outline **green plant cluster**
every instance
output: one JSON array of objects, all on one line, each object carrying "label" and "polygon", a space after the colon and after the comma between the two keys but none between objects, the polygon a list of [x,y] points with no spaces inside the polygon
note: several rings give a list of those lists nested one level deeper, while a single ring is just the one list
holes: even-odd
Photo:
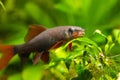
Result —
[{"label": "green plant cluster", "polygon": [[[118,76],[118,75],[120,71],[120,67],[119,62],[120,64],[119,58],[120,56],[118,52],[118,54],[112,53],[112,49],[114,49],[116,47],[120,47],[120,42],[119,44],[120,38],[120,30],[115,30],[114,35],[118,36],[114,39],[113,38],[111,35],[107,36],[106,36],[103,34],[98,30],[96,30],[96,34],[101,35],[98,37],[102,37],[105,38],[106,42],[103,48],[99,47],[95,42],[91,40],[86,37],[74,39],[69,42],[66,44],[55,50],[51,51],[51,61],[48,68],[49,74],[53,74],[55,76],[51,78],[62,80],[84,80],[114,80],[118,79],[120,76]],[[68,47],[71,42],[73,43],[73,49],[71,52]],[[119,45],[119,46],[117,45],[118,43]],[[49,75],[45,76],[48,77],[48,76]],[[50,79],[48,78],[47,78],[48,80]]]}]

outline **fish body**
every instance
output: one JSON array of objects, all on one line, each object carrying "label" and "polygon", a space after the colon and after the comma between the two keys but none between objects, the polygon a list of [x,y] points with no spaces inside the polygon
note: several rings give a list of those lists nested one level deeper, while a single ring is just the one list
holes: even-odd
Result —
[{"label": "fish body", "polygon": [[[4,68],[12,57],[16,54],[18,54],[20,56],[22,63],[26,62],[26,61],[28,58],[31,52],[35,52],[36,54],[34,58],[33,63],[36,64],[40,58],[44,61],[47,62],[49,59],[49,50],[52,49],[59,47],[64,41],[67,41],[84,35],[84,29],[81,28],[76,26],[61,26],[49,29],[46,29],[40,26],[32,25],[34,26],[30,26],[35,29],[29,29],[29,30],[28,34],[26,39],[27,39],[25,44],[17,45],[14,46],[10,45],[0,45],[0,52],[2,52],[2,57],[0,59],[0,69]],[[31,37],[30,33],[31,34],[33,35]],[[31,33],[32,31],[34,33]]]}]

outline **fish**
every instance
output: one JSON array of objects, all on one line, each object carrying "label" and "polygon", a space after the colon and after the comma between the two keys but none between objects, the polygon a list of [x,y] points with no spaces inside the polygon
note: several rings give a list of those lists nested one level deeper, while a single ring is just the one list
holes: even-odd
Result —
[{"label": "fish", "polygon": [[[14,55],[18,54],[21,60],[21,63],[24,64],[25,64],[25,63],[28,59],[30,54],[33,53],[35,54],[33,60],[33,64],[37,64],[40,59],[44,61],[44,62],[48,62],[49,60],[49,51],[53,49],[55,49],[61,46],[63,43],[76,38],[84,36],[85,33],[83,28],[82,28],[78,26],[58,26],[51,28],[47,29],[41,25],[30,25],[28,31],[28,32],[25,38],[25,43],[18,45],[10,45],[0,44],[0,54],[2,54],[2,56],[0,58],[0,70],[6,67],[9,62],[14,56]],[[70,50],[72,49],[72,45],[70,42]]]}]

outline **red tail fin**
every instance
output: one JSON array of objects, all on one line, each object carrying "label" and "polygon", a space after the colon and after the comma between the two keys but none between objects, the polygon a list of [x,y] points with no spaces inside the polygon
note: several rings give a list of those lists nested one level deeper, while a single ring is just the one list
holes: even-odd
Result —
[{"label": "red tail fin", "polygon": [[6,66],[9,61],[14,55],[14,53],[13,46],[7,45],[0,45],[0,52],[2,55],[0,58],[0,70]]}]

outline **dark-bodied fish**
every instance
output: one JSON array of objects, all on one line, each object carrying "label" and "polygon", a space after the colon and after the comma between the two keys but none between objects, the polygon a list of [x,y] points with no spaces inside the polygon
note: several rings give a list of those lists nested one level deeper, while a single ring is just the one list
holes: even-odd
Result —
[{"label": "dark-bodied fish", "polygon": [[[80,28],[82,27],[72,26],[61,26],[49,29],[45,29],[44,27],[35,25],[31,25],[29,29],[29,31],[27,35],[25,41],[26,39],[26,43],[25,44],[17,45],[0,45],[0,51],[2,55],[0,59],[0,69],[4,68],[12,57],[16,54],[18,54],[20,56],[22,63],[26,62],[26,61],[28,58],[31,52],[32,52],[36,53],[33,61],[34,64],[38,62],[40,58],[44,61],[47,62],[49,59],[49,52],[47,52],[51,49],[57,48],[58,47],[65,41],[67,41],[84,35],[84,29]],[[71,44],[70,45],[71,47]]]}]

